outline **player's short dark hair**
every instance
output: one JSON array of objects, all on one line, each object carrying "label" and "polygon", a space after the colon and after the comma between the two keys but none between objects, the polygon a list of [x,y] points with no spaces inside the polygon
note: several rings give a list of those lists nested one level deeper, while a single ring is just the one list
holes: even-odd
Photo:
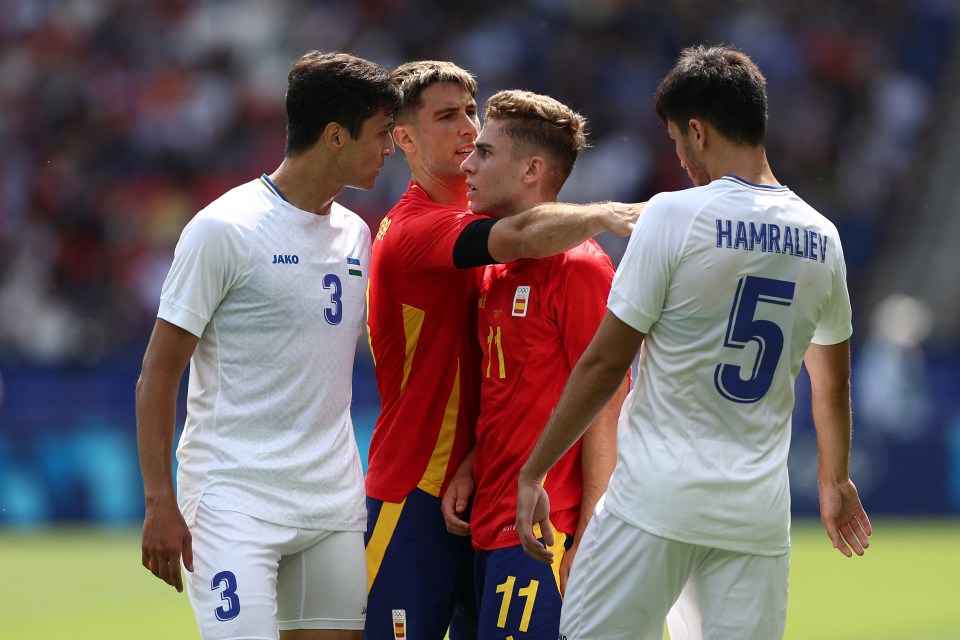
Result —
[{"label": "player's short dark hair", "polygon": [[521,90],[503,90],[491,96],[484,106],[484,122],[494,120],[503,122],[502,131],[514,142],[514,155],[546,155],[551,161],[552,174],[550,180],[558,192],[572,171],[576,158],[587,145],[586,131],[587,121],[583,116],[552,97]]},{"label": "player's short dark hair", "polygon": [[396,118],[398,123],[407,124],[415,122],[422,103],[421,97],[424,90],[431,85],[439,83],[452,83],[458,85],[466,91],[475,99],[478,88],[476,80],[470,72],[451,62],[431,60],[419,60],[405,63],[396,68],[390,75],[402,94],[403,104]]},{"label": "player's short dark hair", "polygon": [[713,46],[698,45],[683,50],[674,66],[661,82],[656,92],[655,107],[658,117],[665,122],[672,122],[685,131],[687,122],[692,118],[701,119],[713,126],[722,135],[736,144],[762,145],[765,138],[767,119],[767,104],[766,81],[756,64],[743,52],[725,45]]},{"label": "player's short dark hair", "polygon": [[307,150],[316,144],[328,124],[335,122],[345,127],[353,139],[359,138],[364,121],[379,112],[386,111],[394,117],[402,102],[399,90],[391,81],[388,73],[382,66],[344,52],[323,53],[315,50],[305,54],[293,63],[288,75],[288,87],[286,95],[287,126],[286,155],[295,156]]}]

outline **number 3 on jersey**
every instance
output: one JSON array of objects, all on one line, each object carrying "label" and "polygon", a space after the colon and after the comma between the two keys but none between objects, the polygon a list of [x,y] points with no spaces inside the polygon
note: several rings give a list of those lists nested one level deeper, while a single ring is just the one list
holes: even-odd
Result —
[{"label": "number 3 on jersey", "polygon": [[754,276],[745,276],[739,281],[730,314],[724,343],[724,347],[742,350],[749,342],[755,342],[758,347],[757,356],[748,377],[743,378],[741,365],[717,364],[714,377],[715,385],[719,393],[728,400],[740,403],[755,403],[769,391],[784,347],[784,336],[780,327],[773,321],[756,318],[758,303],[766,303],[787,306],[792,304],[796,283]]}]

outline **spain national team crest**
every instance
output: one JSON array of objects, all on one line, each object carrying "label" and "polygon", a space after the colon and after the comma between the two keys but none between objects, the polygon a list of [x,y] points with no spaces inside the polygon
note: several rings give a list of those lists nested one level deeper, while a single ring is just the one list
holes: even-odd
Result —
[{"label": "spain national team crest", "polygon": [[531,286],[518,286],[513,300],[512,312],[511,316],[524,317],[527,315],[527,311],[531,290]]},{"label": "spain national team crest", "polygon": [[406,640],[407,637],[406,632],[406,614],[404,609],[397,609],[392,610],[394,627],[394,640]]}]

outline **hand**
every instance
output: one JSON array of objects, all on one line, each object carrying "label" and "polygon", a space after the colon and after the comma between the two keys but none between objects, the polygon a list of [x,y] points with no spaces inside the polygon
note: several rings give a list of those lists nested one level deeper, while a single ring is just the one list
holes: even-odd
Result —
[{"label": "hand", "polygon": [[579,540],[576,538],[570,548],[565,551],[561,561],[559,572],[559,584],[561,597],[565,596],[565,591],[570,572],[579,546]]},{"label": "hand", "polygon": [[[554,553],[549,549],[554,543],[554,536],[552,526],[549,520],[550,511],[549,496],[539,481],[526,479],[521,473],[518,485],[516,529],[520,537],[522,545],[527,554],[539,561],[552,564]],[[534,534],[533,525],[539,523],[541,532],[544,542],[540,541]]]},{"label": "hand", "polygon": [[442,499],[441,508],[447,530],[452,534],[465,537],[470,535],[469,523],[462,518],[469,505],[475,489],[475,485],[471,474],[458,471],[452,478]]},{"label": "hand", "polygon": [[157,577],[175,588],[179,592],[184,591],[180,567],[181,556],[187,571],[193,571],[192,537],[174,499],[168,499],[162,503],[147,506],[142,537],[142,565]]},{"label": "hand", "polygon": [[611,202],[607,204],[605,222],[606,230],[619,236],[624,237],[631,235],[637,221],[645,207],[646,203],[636,203],[628,204]]},{"label": "hand", "polygon": [[859,498],[857,490],[851,480],[848,479],[836,485],[820,485],[820,507],[822,523],[835,548],[848,558],[854,553],[860,557],[869,546],[868,536],[872,535],[872,526]]}]

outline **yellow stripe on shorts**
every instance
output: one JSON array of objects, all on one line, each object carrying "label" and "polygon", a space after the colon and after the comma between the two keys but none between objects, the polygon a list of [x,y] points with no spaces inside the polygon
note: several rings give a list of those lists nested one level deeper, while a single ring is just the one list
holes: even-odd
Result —
[{"label": "yellow stripe on shorts", "polygon": [[389,543],[396,529],[406,498],[399,503],[383,502],[373,531],[365,550],[368,582],[368,595],[381,566]]}]

